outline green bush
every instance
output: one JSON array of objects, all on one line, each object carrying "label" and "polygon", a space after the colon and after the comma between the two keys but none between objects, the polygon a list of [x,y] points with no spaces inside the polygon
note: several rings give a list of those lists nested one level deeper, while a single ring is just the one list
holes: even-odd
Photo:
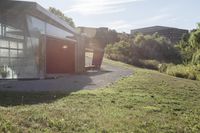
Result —
[{"label": "green bush", "polygon": [[164,73],[166,72],[168,65],[164,63],[165,64],[159,64],[158,66],[159,72]]},{"label": "green bush", "polygon": [[189,42],[184,40],[180,40],[182,41],[179,41],[175,47],[179,49],[180,54],[181,58],[181,61],[187,64],[190,62],[191,62],[194,51],[191,47]]},{"label": "green bush", "polygon": [[152,69],[158,69],[158,65],[157,63],[158,61],[171,62],[176,62],[181,59],[180,58],[179,53],[171,44],[166,38],[157,34],[150,35],[146,35],[138,34],[133,38],[129,38],[129,40],[123,40],[119,42],[112,44],[107,45],[105,52],[108,58],[115,60],[123,61],[123,62],[132,64],[138,66],[144,67]]},{"label": "green bush", "polygon": [[199,49],[200,47],[200,29],[195,30],[197,31],[191,32],[191,34],[189,40],[189,42],[192,48]]},{"label": "green bush", "polygon": [[182,63],[187,64],[193,63],[191,64],[196,65],[200,64],[200,49],[199,51],[200,47],[200,27],[196,28],[198,29],[193,30],[188,34],[183,37],[182,40],[178,42],[176,46],[179,50],[182,60]]},{"label": "green bush", "polygon": [[197,51],[197,52],[193,54],[192,63],[192,64],[196,65],[200,64],[200,50]]},{"label": "green bush", "polygon": [[141,67],[155,70],[159,70],[158,69],[159,64],[161,63],[156,60],[139,60],[139,61],[141,65]]},{"label": "green bush", "polygon": [[181,65],[175,65],[171,66],[168,66],[166,72],[167,74],[173,76],[183,78],[194,80],[199,80],[199,71],[197,71],[197,66],[187,65],[189,66]]}]

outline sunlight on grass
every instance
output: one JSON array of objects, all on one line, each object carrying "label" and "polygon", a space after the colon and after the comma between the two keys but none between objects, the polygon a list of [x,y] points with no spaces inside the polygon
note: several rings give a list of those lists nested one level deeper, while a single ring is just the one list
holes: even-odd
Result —
[{"label": "sunlight on grass", "polygon": [[[181,79],[162,74],[155,71],[142,69],[129,66],[119,62],[116,62],[105,59],[105,62],[114,65],[119,65],[133,69],[134,73],[132,76],[124,78],[112,85],[104,88],[93,90],[85,90],[69,94],[55,98],[55,94],[41,94],[37,97],[31,94],[27,94],[31,100],[45,96],[47,102],[21,105],[22,104],[12,105],[4,101],[5,95],[0,94],[1,99],[0,116],[0,131],[5,132],[82,132],[159,132],[198,132],[200,129],[199,119],[200,120],[199,114],[200,108],[199,104],[200,90],[200,82]],[[46,95],[49,95],[54,98],[49,101]],[[7,93],[6,98],[8,99],[12,99],[14,94],[9,98]],[[16,92],[15,95],[19,95]],[[17,100],[17,98],[12,100]]]}]

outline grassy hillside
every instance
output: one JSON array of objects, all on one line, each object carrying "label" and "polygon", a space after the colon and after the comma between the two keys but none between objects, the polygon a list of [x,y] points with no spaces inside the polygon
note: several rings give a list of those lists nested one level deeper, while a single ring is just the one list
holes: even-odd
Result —
[{"label": "grassy hillside", "polygon": [[112,85],[107,87],[95,90],[86,90],[68,94],[57,94],[53,93],[49,94],[30,94],[8,93],[0,92],[0,132],[53,132],[104,132],[102,133],[111,132],[160,132],[188,132],[200,132],[200,82],[177,78],[149,70],[141,69],[115,62],[106,60],[106,62],[131,68],[135,72],[132,76],[124,78]]}]

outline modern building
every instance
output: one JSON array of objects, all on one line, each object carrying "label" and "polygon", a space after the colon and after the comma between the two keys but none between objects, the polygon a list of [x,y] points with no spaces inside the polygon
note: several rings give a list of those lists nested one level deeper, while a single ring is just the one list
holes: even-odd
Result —
[{"label": "modern building", "polygon": [[48,11],[35,2],[14,1],[0,1],[0,79],[4,78],[9,79],[24,79],[45,78],[50,76],[67,74],[70,73],[80,73],[84,71],[85,63],[85,54],[84,41],[82,37],[76,32],[74,28],[70,27],[67,22],[64,21],[58,17]]},{"label": "modern building", "polygon": [[134,35],[138,33],[141,33],[145,35],[151,35],[155,33],[159,33],[157,34],[164,36],[170,40],[171,40],[172,43],[175,43],[179,41],[180,39],[181,41],[181,39],[184,34],[188,34],[189,31],[188,30],[175,28],[162,26],[151,26],[153,27],[148,27],[137,29],[131,30],[131,35]]}]

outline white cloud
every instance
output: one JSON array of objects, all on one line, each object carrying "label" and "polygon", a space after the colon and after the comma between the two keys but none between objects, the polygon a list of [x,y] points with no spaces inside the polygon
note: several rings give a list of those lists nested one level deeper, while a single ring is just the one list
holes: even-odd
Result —
[{"label": "white cloud", "polygon": [[71,6],[71,8],[65,11],[65,13],[74,12],[76,12],[80,14],[87,15],[91,15],[106,14],[122,12],[126,10],[122,5],[139,1],[144,1],[142,0],[108,0],[110,1],[106,0],[76,0],[76,1],[75,5]]},{"label": "white cloud", "polygon": [[118,20],[108,23],[107,26],[112,29],[115,29],[120,32],[130,32],[131,29],[146,27],[155,25],[163,21],[163,24],[168,23],[172,23],[172,22],[177,20],[177,18],[172,16],[173,15],[167,14],[159,14],[157,15],[156,15],[149,17],[133,21],[134,22],[128,22],[124,20]]},{"label": "white cloud", "polygon": [[172,16],[168,14],[160,14],[162,15],[157,15],[147,19],[148,22],[154,22],[160,20],[166,19]]}]

